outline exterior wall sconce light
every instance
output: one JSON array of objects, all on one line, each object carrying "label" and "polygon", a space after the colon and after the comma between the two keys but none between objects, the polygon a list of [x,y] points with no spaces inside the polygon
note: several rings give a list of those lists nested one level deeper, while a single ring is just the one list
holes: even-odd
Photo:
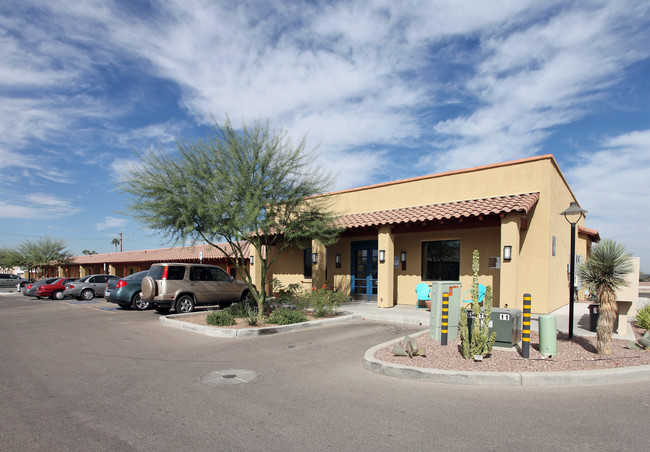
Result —
[{"label": "exterior wall sconce light", "polygon": [[571,224],[571,243],[570,268],[570,286],[569,309],[569,325],[568,338],[573,339],[574,307],[575,275],[575,247],[576,225],[587,211],[579,207],[576,201],[572,201],[567,209],[560,213]]},{"label": "exterior wall sconce light", "polygon": [[385,250],[380,250],[379,253],[379,261],[380,263],[384,263],[385,261]]},{"label": "exterior wall sconce light", "polygon": [[254,255],[250,255],[249,262],[250,260],[250,265],[254,265]]},{"label": "exterior wall sconce light", "polygon": [[503,257],[504,261],[508,261],[512,259],[512,246],[506,245],[503,250]]},{"label": "exterior wall sconce light", "polygon": [[318,254],[314,252],[313,254],[312,252],[312,262],[313,264],[317,264],[318,260]]},{"label": "exterior wall sconce light", "polygon": [[406,251],[402,251],[400,254],[400,256],[401,266],[403,271],[406,270],[406,255],[407,255]]},{"label": "exterior wall sconce light", "polygon": [[336,268],[341,268],[341,254],[337,253],[335,256],[335,260]]}]

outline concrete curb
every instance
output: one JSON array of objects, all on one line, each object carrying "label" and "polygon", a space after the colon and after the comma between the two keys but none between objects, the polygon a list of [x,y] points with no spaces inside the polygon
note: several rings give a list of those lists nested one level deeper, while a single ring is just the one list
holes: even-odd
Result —
[{"label": "concrete curb", "polygon": [[[485,386],[525,386],[530,387],[603,385],[615,383],[625,383],[646,382],[650,381],[650,366],[641,366],[583,371],[549,372],[477,372],[444,370],[412,367],[380,361],[374,357],[377,351],[399,342],[403,338],[398,338],[375,346],[366,351],[363,358],[364,368],[378,374],[405,379],[447,384]],[[426,330],[410,336],[416,337],[429,332]]]},{"label": "concrete curb", "polygon": [[305,322],[288,325],[284,325],[269,327],[240,329],[226,328],[221,328],[213,326],[200,325],[182,321],[176,320],[177,318],[194,314],[177,314],[160,317],[159,321],[164,326],[176,328],[214,337],[226,337],[230,338],[239,337],[251,337],[281,333],[318,327],[341,323],[361,318],[358,314],[349,314],[336,317]]}]

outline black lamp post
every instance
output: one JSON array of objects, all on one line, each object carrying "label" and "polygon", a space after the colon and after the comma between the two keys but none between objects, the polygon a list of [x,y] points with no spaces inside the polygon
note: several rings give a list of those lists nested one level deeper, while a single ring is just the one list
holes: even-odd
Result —
[{"label": "black lamp post", "polygon": [[561,213],[571,225],[571,240],[570,275],[570,288],[569,311],[569,326],[568,335],[569,339],[573,339],[574,309],[575,273],[575,247],[576,225],[578,222],[587,211],[579,207],[576,201],[572,201],[569,207]]}]

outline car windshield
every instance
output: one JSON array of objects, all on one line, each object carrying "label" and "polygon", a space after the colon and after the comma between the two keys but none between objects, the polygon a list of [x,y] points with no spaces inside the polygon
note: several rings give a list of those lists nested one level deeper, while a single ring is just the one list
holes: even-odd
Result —
[{"label": "car windshield", "polygon": [[87,276],[78,280],[77,282],[85,282],[93,275],[88,275],[90,276]]},{"label": "car windshield", "polygon": [[144,271],[143,271],[135,273],[131,275],[129,275],[121,279],[127,280],[142,279],[147,275],[148,271],[148,270]]}]

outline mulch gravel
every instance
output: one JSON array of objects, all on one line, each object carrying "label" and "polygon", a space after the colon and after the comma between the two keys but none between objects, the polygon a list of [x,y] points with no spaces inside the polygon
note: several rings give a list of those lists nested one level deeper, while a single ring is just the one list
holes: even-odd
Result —
[{"label": "mulch gravel", "polygon": [[[650,365],[650,351],[627,349],[628,340],[612,339],[613,350],[611,355],[597,355],[596,337],[581,337],[575,336],[571,342],[565,333],[557,333],[557,355],[545,358],[539,351],[539,333],[531,332],[529,359],[522,358],[519,349],[505,350],[496,347],[480,363],[462,358],[459,340],[449,341],[447,346],[441,346],[439,342],[429,338],[427,333],[415,339],[418,345],[426,350],[427,357],[413,357],[395,356],[392,351],[392,346],[379,350],[374,357],[383,362],[421,368],[433,368],[441,370],[473,371],[484,372],[534,372],[577,371]],[[639,331],[635,327],[635,332],[638,338]]]}]

